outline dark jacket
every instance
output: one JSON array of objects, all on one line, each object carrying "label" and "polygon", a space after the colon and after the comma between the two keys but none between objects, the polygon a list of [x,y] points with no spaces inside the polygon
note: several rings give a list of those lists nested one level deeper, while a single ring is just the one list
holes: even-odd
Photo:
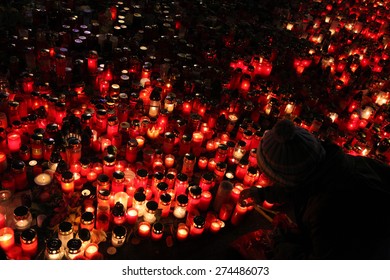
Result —
[{"label": "dark jacket", "polygon": [[280,259],[297,258],[326,259],[390,259],[390,166],[375,160],[365,157],[358,157],[347,155],[337,146],[333,144],[323,144],[326,151],[326,158],[304,186],[299,186],[292,190],[276,186],[265,188],[260,192],[263,198],[269,201],[290,201],[295,209],[295,218],[300,230],[300,236],[288,236],[275,244],[275,258]]}]

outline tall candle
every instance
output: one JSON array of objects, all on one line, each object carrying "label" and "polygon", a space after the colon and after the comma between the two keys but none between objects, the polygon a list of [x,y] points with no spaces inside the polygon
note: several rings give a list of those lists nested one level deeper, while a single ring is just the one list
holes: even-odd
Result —
[{"label": "tall candle", "polygon": [[4,173],[7,169],[7,157],[5,153],[1,152],[0,153],[0,174]]},{"label": "tall candle", "polygon": [[141,237],[149,237],[151,228],[151,225],[147,222],[141,222],[140,224],[139,222],[138,231],[138,235]]},{"label": "tall candle", "polygon": [[20,134],[11,132],[7,135],[8,147],[9,151],[12,153],[18,152],[20,149],[22,144],[21,139],[21,138]]},{"label": "tall candle", "polygon": [[177,240],[182,241],[183,241],[188,238],[189,232],[189,228],[187,227],[185,223],[180,223],[177,230],[176,235]]},{"label": "tall candle", "polygon": [[14,231],[12,228],[8,227],[4,227],[0,229],[0,247],[6,252],[12,247],[14,246],[15,242],[15,238]]},{"label": "tall candle", "polygon": [[135,224],[137,221],[138,217],[138,213],[137,209],[133,208],[128,208],[126,213],[126,217],[127,223],[129,223],[131,225]]}]

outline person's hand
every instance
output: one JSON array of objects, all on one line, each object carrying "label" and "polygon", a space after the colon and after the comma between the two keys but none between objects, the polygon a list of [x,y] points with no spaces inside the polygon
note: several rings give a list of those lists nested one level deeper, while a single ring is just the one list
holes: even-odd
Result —
[{"label": "person's hand", "polygon": [[260,194],[261,192],[258,187],[256,187],[252,186],[252,187],[245,189],[241,191],[239,201],[243,204],[250,205],[257,204],[261,204],[263,201],[263,199]]}]

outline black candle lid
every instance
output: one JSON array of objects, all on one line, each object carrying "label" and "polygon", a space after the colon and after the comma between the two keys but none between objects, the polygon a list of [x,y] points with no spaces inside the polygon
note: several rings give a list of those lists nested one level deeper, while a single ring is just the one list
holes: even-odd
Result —
[{"label": "black candle lid", "polygon": [[113,174],[113,178],[119,180],[124,179],[125,175],[124,172],[120,171],[115,171]]},{"label": "black candle lid", "polygon": [[180,181],[187,181],[188,180],[188,176],[187,175],[183,173],[179,173],[178,175],[177,173],[177,179]]},{"label": "black candle lid", "polygon": [[47,242],[46,248],[47,246],[48,251],[55,253],[57,253],[60,249],[62,245],[62,243],[60,239],[58,238],[50,238]]},{"label": "black candle lid", "polygon": [[125,227],[123,226],[115,226],[113,229],[113,231],[114,235],[118,238],[123,238],[125,236],[127,231]]},{"label": "black candle lid", "polygon": [[145,201],[146,197],[146,195],[144,193],[140,192],[136,192],[134,195],[134,199],[139,202]]},{"label": "black candle lid", "polygon": [[153,175],[154,178],[158,180],[162,180],[164,178],[164,174],[161,172],[155,172]]},{"label": "black candle lid", "polygon": [[87,222],[88,223],[92,222],[94,218],[94,214],[91,212],[88,211],[84,212],[81,216],[81,221]]},{"label": "black candle lid", "polygon": [[157,222],[153,224],[153,232],[158,234],[162,233],[164,227],[162,223],[161,222]]},{"label": "black candle lid", "polygon": [[188,160],[195,160],[195,155],[191,153],[186,153],[184,157]]},{"label": "black candle lid", "polygon": [[104,174],[99,174],[97,180],[100,182],[104,183],[109,182],[109,178],[108,175]]},{"label": "black candle lid", "polygon": [[108,189],[100,189],[99,192],[99,194],[98,194],[101,199],[102,197],[105,198],[107,197],[108,198],[110,194],[110,190]]},{"label": "black candle lid", "polygon": [[79,239],[77,238],[73,238],[71,239],[67,242],[67,246],[70,252],[73,253],[76,251],[77,251],[81,248],[82,244],[82,241]]},{"label": "black candle lid", "polygon": [[73,227],[72,223],[66,221],[59,223],[59,228],[60,232],[67,233],[71,232],[73,228]]},{"label": "black candle lid", "polygon": [[137,173],[138,176],[143,177],[147,177],[148,175],[148,171],[145,169],[138,169],[136,173]]},{"label": "black candle lid", "polygon": [[15,160],[14,162],[13,160],[11,167],[14,169],[20,170],[24,168],[25,168],[25,163],[23,161],[19,160]]},{"label": "black candle lid", "polygon": [[29,211],[28,207],[21,205],[23,206],[19,206],[14,209],[14,213],[15,217],[18,217],[22,219],[26,217],[27,216]]},{"label": "black candle lid", "polygon": [[158,203],[155,201],[148,201],[146,204],[147,209],[152,211],[156,211],[158,207]]},{"label": "black candle lid", "polygon": [[202,216],[195,216],[193,220],[195,227],[203,227],[205,223],[205,218]]},{"label": "black candle lid", "polygon": [[112,210],[112,214],[117,217],[119,216],[123,216],[124,214],[124,205],[120,202],[116,202],[116,203],[113,208]]},{"label": "black candle lid", "polygon": [[202,188],[197,185],[193,185],[188,188],[189,192],[192,196],[194,198],[196,198],[200,197],[200,196],[202,192]]},{"label": "black candle lid", "polygon": [[178,197],[177,195],[177,199],[176,199],[180,206],[184,206],[187,205],[188,201],[188,199],[187,195],[181,194]]},{"label": "black candle lid", "polygon": [[79,239],[83,241],[87,241],[91,239],[91,234],[89,230],[85,228],[81,228],[80,230],[79,228],[78,235]]},{"label": "black candle lid", "polygon": [[25,230],[21,233],[21,239],[26,243],[31,243],[36,240],[37,235],[36,231],[34,229],[30,228]]},{"label": "black candle lid", "polygon": [[167,193],[164,193],[160,195],[160,200],[164,203],[168,203],[170,202],[172,197],[171,196],[171,195]]},{"label": "black candle lid", "polygon": [[202,178],[208,181],[212,181],[214,177],[214,174],[210,172],[205,172],[207,173],[202,174]]},{"label": "black candle lid", "polygon": [[165,182],[159,182],[157,185],[157,189],[161,191],[166,191],[168,188],[168,184]]},{"label": "black candle lid", "polygon": [[70,171],[66,171],[62,173],[62,179],[65,180],[69,180],[73,179],[73,173]]}]

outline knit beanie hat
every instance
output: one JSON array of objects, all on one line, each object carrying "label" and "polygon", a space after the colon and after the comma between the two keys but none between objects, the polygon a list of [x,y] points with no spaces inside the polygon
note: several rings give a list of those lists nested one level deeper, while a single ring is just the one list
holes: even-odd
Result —
[{"label": "knit beanie hat", "polygon": [[297,126],[291,121],[286,119],[278,121],[271,130],[265,133],[257,149],[257,160],[259,168],[263,173],[276,183],[286,186],[296,186],[304,182],[313,172],[325,156],[325,151],[319,141],[315,138],[313,134],[303,128]]}]

